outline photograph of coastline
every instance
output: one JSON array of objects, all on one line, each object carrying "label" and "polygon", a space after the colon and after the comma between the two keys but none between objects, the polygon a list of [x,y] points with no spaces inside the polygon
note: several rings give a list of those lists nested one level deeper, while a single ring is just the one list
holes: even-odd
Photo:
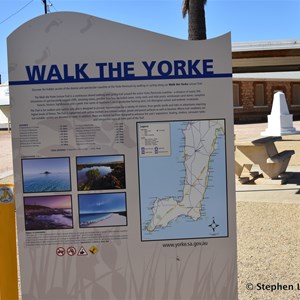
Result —
[{"label": "photograph of coastline", "polygon": [[78,191],[100,190],[113,189],[125,189],[125,162],[124,155],[113,155],[109,156],[100,156],[78,157],[76,158],[77,174],[77,181]]},{"label": "photograph of coastline", "polygon": [[71,190],[70,163],[69,158],[40,158],[36,159],[22,159],[23,185],[23,189],[24,193],[30,193],[53,192],[62,192]]},{"label": "photograph of coastline", "polygon": [[79,227],[82,228],[96,227],[115,226],[126,226],[127,224],[126,193],[106,193],[104,194],[84,194],[78,196],[79,210]]},{"label": "photograph of coastline", "polygon": [[72,229],[73,227],[72,199],[71,195],[56,195],[54,196],[42,196],[24,197],[25,228],[27,230],[37,230],[60,229]]}]

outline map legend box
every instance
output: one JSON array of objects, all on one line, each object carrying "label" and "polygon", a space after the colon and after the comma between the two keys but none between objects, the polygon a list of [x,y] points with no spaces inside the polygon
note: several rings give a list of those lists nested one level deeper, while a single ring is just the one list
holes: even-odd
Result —
[{"label": "map legend box", "polygon": [[170,127],[169,123],[163,122],[158,122],[154,123],[138,123],[138,132],[139,154],[140,157],[167,156],[171,156],[171,146],[170,131]]}]

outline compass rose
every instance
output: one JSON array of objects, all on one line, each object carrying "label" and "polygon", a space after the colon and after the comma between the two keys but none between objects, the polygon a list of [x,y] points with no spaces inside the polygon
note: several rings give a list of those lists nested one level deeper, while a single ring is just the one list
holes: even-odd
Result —
[{"label": "compass rose", "polygon": [[215,232],[216,228],[220,226],[215,222],[215,220],[213,216],[213,220],[211,224],[209,225],[208,226],[212,228],[213,232]]}]

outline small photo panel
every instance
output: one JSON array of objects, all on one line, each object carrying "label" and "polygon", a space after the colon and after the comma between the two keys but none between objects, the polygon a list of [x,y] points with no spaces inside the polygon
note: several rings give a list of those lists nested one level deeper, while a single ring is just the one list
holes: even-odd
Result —
[{"label": "small photo panel", "polygon": [[24,193],[32,193],[55,192],[61,192],[70,191],[71,189],[70,162],[69,158],[39,158],[37,159],[26,159],[22,160],[23,184],[23,189]]},{"label": "small photo panel", "polygon": [[102,190],[119,189],[125,189],[125,162],[124,155],[114,155],[110,156],[100,156],[78,157],[76,158],[77,174],[77,179],[78,191]]},{"label": "small photo panel", "polygon": [[80,228],[100,227],[113,226],[126,226],[127,224],[126,193],[104,193],[102,194],[82,194],[78,196],[79,208],[79,218]]},{"label": "small photo panel", "polygon": [[69,229],[73,228],[72,196],[70,195],[57,195],[53,196],[42,196],[24,197],[25,230],[37,230],[60,229]]}]

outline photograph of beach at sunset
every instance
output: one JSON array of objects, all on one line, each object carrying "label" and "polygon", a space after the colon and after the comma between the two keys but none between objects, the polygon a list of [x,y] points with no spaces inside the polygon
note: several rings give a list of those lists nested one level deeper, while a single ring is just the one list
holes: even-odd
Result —
[{"label": "photograph of beach at sunset", "polygon": [[42,196],[24,197],[25,230],[36,230],[59,229],[69,229],[73,228],[72,198],[71,195],[57,195],[53,196]]}]

